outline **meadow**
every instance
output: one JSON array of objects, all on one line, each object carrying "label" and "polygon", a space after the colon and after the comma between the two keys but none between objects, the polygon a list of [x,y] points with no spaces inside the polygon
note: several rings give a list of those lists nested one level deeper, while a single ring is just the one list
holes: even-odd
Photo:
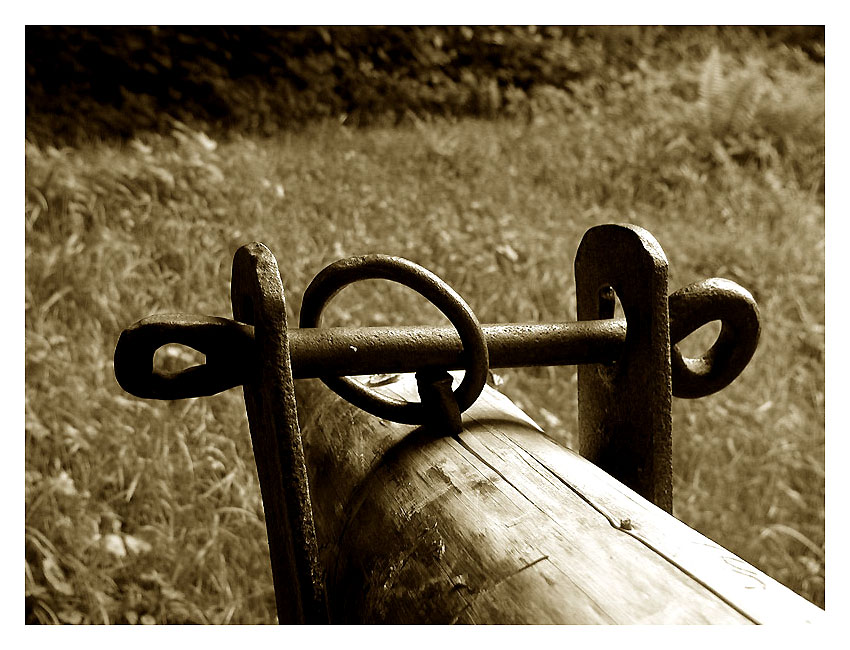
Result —
[{"label": "meadow", "polygon": [[[328,263],[347,256],[377,251],[409,258],[441,276],[465,298],[482,322],[575,320],[572,262],[583,232],[600,223],[632,222],[653,232],[669,258],[670,291],[706,277],[728,277],[750,290],[761,307],[762,332],[759,350],[742,376],[722,392],[699,400],[674,400],[674,515],[820,606],[824,606],[824,67],[787,48],[754,52],[742,60],[720,51],[661,70],[644,63],[601,94],[592,79],[537,98],[524,114],[492,119],[436,120],[410,114],[396,125],[353,128],[333,119],[267,137],[208,132],[176,121],[158,132],[140,132],[128,140],[94,140],[61,147],[34,137],[26,142],[26,594],[29,620],[47,623],[272,623],[276,618],[263,515],[241,389],[206,398],[166,402],[141,401],[124,393],[114,380],[112,354],[120,331],[143,316],[167,311],[230,316],[229,288],[232,254],[243,243],[261,240],[277,257],[293,321],[309,280]],[[500,370],[501,389],[561,443],[576,447],[576,368]],[[325,319],[336,324],[436,323],[440,315],[409,291],[372,281],[343,291]],[[187,351],[172,347],[161,353],[163,364],[187,364]],[[710,345],[711,331],[686,343],[691,354]]]}]

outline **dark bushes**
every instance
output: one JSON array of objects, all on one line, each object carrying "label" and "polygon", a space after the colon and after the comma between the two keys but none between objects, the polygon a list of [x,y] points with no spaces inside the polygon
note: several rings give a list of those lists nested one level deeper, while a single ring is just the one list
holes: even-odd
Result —
[{"label": "dark bushes", "polygon": [[68,139],[82,135],[128,136],[138,129],[159,129],[170,119],[265,133],[329,116],[355,124],[395,121],[408,112],[446,116],[518,114],[531,97],[549,89],[568,90],[570,83],[592,76],[602,81],[634,67],[639,60],[705,56],[719,34],[733,49],[738,41],[788,42],[823,54],[823,28],[773,28],[549,27],[519,26],[496,27],[398,26],[382,27],[28,27],[26,33],[26,107],[28,133]]}]

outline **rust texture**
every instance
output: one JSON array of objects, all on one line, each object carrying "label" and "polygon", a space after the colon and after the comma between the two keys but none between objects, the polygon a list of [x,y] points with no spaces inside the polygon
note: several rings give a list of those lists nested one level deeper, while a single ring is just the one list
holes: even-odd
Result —
[{"label": "rust texture", "polygon": [[626,340],[620,354],[608,363],[581,365],[578,370],[578,398],[580,453],[623,483],[668,512],[672,512],[672,385],[670,365],[670,342],[667,291],[667,259],[657,241],[645,229],[629,225],[604,225],[591,228],[581,241],[575,261],[578,320],[600,319],[600,312],[610,317],[613,305],[611,288],[620,300],[627,323]]},{"label": "rust texture", "polygon": [[234,316],[238,321],[254,326],[255,352],[250,361],[258,370],[243,386],[244,395],[263,502],[278,612],[279,623],[322,623],[328,620],[318,561],[317,545],[301,436],[297,416],[293,380],[289,356],[284,293],[275,258],[265,246],[255,243],[238,249],[233,262],[231,297]]},{"label": "rust texture", "polygon": [[[243,384],[256,370],[248,361],[253,358],[254,327],[231,319],[202,315],[164,314],[144,318],[123,331],[116,347],[116,376],[121,387],[135,396],[152,399],[178,399],[211,395]],[[288,328],[288,340],[294,379],[413,372],[426,368],[464,369],[463,342],[453,326],[381,326],[377,327],[340,327]],[[731,281],[715,279],[684,287],[670,296],[671,341],[677,342],[709,321],[722,320],[733,337],[724,345],[698,359],[685,358],[673,347],[673,395],[677,397],[701,397],[722,389],[740,374],[756,347],[759,331],[757,306],[747,291]],[[610,363],[619,356],[626,339],[626,321],[622,317],[559,323],[513,323],[481,325],[491,368],[503,368]],[[180,343],[207,354],[206,364],[167,374],[153,368],[153,352],[166,343]],[[710,296],[723,298],[723,304],[715,303],[693,290],[706,282],[723,284],[722,291],[713,288]],[[691,313],[696,300],[701,301],[699,318]]]}]

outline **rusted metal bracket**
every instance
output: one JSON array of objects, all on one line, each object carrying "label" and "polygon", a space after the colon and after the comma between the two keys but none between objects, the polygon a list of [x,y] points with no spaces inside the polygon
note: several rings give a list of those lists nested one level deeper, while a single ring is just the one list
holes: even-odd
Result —
[{"label": "rusted metal bracket", "polygon": [[323,590],[304,454],[297,416],[289,349],[283,288],[275,258],[263,244],[253,243],[238,249],[233,262],[231,297],[234,316],[238,321],[254,326],[254,347],[249,364],[256,370],[244,384],[244,396],[263,501],[278,613],[279,623],[327,623],[327,609]]},{"label": "rusted metal bracket", "polygon": [[[579,364],[579,425],[581,454],[669,513],[672,509],[671,396],[698,397],[718,391],[735,379],[753,356],[759,337],[758,309],[750,293],[733,282],[715,278],[691,285],[667,297],[667,260],[656,240],[646,230],[630,225],[605,225],[590,229],[581,242],[575,262],[579,322],[547,324],[525,323],[480,325],[468,304],[437,276],[407,260],[377,254],[340,261],[322,270],[305,292],[299,328],[287,329],[283,288],[275,257],[258,242],[240,248],[234,257],[232,290],[233,320],[206,316],[164,315],[145,318],[122,332],[115,350],[115,375],[122,388],[142,398],[171,399],[205,396],[242,384],[263,499],[280,622],[326,622],[327,618],[304,457],[296,410],[293,379],[317,376],[347,400],[382,418],[410,424],[441,422],[453,434],[462,431],[461,413],[476,401],[490,368]],[[453,323],[448,327],[319,328],[323,306],[347,284],[366,278],[384,278],[405,284],[433,302]],[[422,404],[390,401],[347,376],[416,371]],[[170,374],[154,369],[154,351],[168,343],[181,343],[205,353],[207,363]],[[675,344],[713,319],[722,321],[721,333],[713,347],[700,359],[685,359]],[[466,369],[465,378],[453,392],[447,369]],[[616,297],[621,301],[625,318],[613,318]]]},{"label": "rusted metal bracket", "polygon": [[660,246],[648,232],[638,226],[605,226],[594,227],[586,233],[579,247],[575,263],[578,319],[583,321],[614,316],[614,293],[620,299],[627,324],[625,343],[616,358],[607,363],[578,366],[578,411],[581,454],[634,490],[668,512],[672,512],[672,438],[670,344],[667,287],[667,260]]}]

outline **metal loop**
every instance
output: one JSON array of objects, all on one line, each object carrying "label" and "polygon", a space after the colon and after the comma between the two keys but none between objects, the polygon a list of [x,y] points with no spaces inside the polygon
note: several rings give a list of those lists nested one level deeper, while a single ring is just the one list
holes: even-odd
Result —
[{"label": "metal loop", "polygon": [[[731,383],[744,369],[752,357],[757,347],[760,331],[758,306],[750,293],[735,282],[719,278],[712,278],[682,288],[669,296],[671,356],[673,395],[682,398],[697,398],[717,392]],[[721,330],[714,345],[700,358],[689,358],[683,356],[677,344],[700,327],[715,320],[721,320]]]},{"label": "metal loop", "polygon": [[[206,316],[175,314],[165,314],[144,318],[123,331],[118,340],[114,355],[114,370],[117,381],[124,390],[138,397],[153,399],[180,399],[212,395],[244,383],[252,373],[253,328],[229,319]],[[205,363],[186,368],[173,374],[154,369],[153,363],[156,350],[169,343],[183,344],[206,355]]]},{"label": "metal loop", "polygon": [[[406,259],[385,255],[373,254],[340,260],[323,269],[313,280],[304,293],[300,316],[300,328],[319,327],[323,309],[332,298],[347,285],[364,279],[384,279],[397,282],[414,290],[435,305],[457,329],[464,351],[466,374],[458,387],[453,393],[461,413],[473,404],[480,394],[486,382],[489,366],[488,350],[483,331],[476,316],[462,298],[440,278],[426,269]],[[321,380],[340,396],[364,410],[381,418],[405,424],[423,424],[428,418],[423,404],[390,399],[348,377],[326,377]]]}]

